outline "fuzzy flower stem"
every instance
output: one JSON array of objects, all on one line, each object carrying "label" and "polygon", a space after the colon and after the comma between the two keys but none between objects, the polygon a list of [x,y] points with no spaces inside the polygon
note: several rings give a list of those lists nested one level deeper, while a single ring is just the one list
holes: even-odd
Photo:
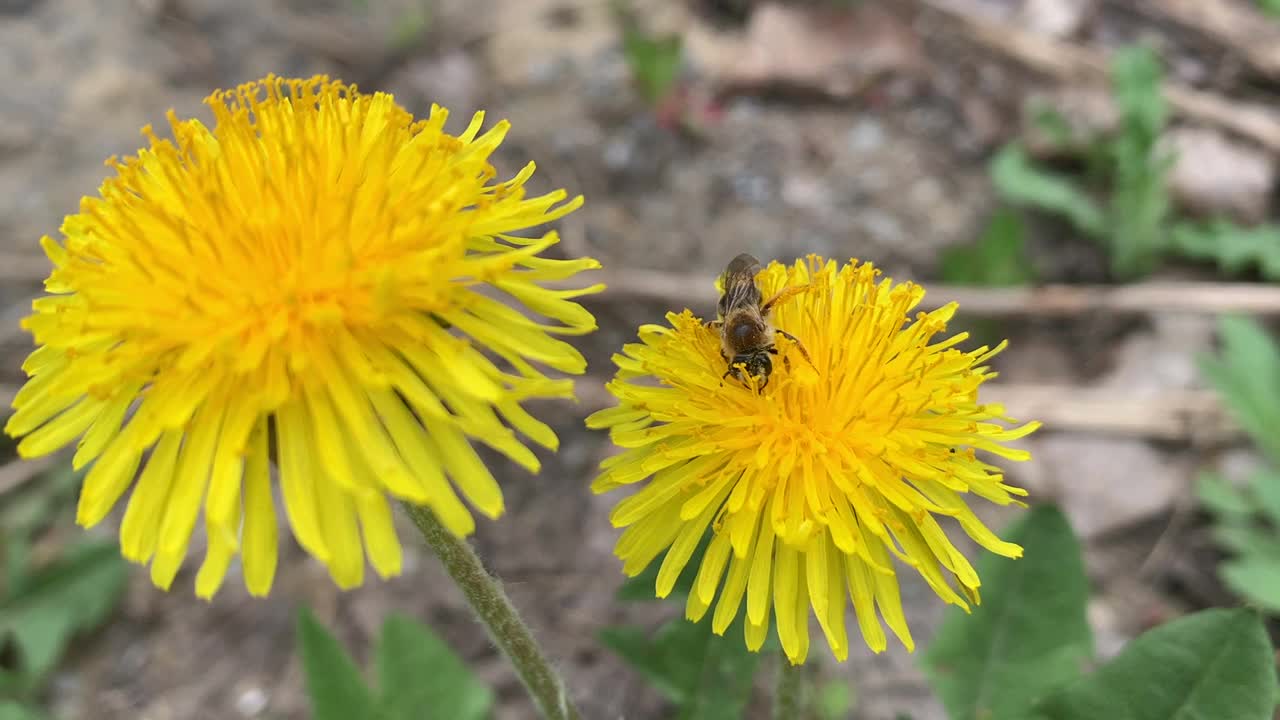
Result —
[{"label": "fuzzy flower stem", "polygon": [[544,718],[548,720],[581,720],[581,716],[573,705],[561,680],[495,578],[486,571],[480,559],[466,541],[449,532],[429,509],[404,503],[404,507],[429,546],[466,597],[472,609],[494,641],[510,660]]},{"label": "fuzzy flower stem", "polygon": [[776,720],[798,720],[805,703],[806,677],[806,668],[801,664],[792,664],[784,656],[780,656],[772,717]]}]

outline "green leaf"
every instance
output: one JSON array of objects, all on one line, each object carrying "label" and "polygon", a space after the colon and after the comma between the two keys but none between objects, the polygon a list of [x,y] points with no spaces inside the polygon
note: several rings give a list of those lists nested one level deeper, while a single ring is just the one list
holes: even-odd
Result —
[{"label": "green leaf", "polygon": [[1274,557],[1257,554],[1243,554],[1239,557],[1223,562],[1219,568],[1219,574],[1232,591],[1245,598],[1251,603],[1271,613],[1280,613],[1280,560]]},{"label": "green leaf", "polygon": [[1165,225],[1172,208],[1165,180],[1173,161],[1172,157],[1158,154],[1154,146],[1141,139],[1122,135],[1113,145],[1115,160],[1115,177],[1110,209],[1111,225],[1110,247],[1113,275],[1123,279],[1135,278],[1150,272],[1169,247]]},{"label": "green leaf", "polygon": [[968,615],[952,607],[923,661],[926,673],[952,720],[1025,720],[1033,702],[1053,689],[1079,676],[1092,651],[1092,639],[1085,615],[1088,591],[1079,545],[1064,515],[1054,507],[1040,506],[1027,513],[1006,534],[1009,540],[1023,545],[1025,556],[1017,561],[988,554],[979,566],[984,601]]},{"label": "green leaf", "polygon": [[74,548],[57,561],[24,578],[0,607],[0,642],[11,636],[21,657],[22,674],[29,683],[36,684],[58,662],[72,634],[99,626],[114,608],[122,594],[127,578],[127,567],[114,542],[87,544]]},{"label": "green leaf", "polygon": [[1258,7],[1266,14],[1276,17],[1280,17],[1280,0],[1257,0]]},{"label": "green leaf", "polygon": [[993,287],[1025,285],[1035,281],[1035,274],[1027,256],[1023,224],[1017,213],[1009,209],[1002,209],[995,214],[976,243],[970,246],[959,246],[944,249],[941,260],[942,277],[947,283]]},{"label": "green leaf", "polygon": [[384,716],[390,720],[415,720],[423,716],[423,708],[431,708],[431,716],[456,720],[483,720],[491,715],[494,699],[491,690],[476,678],[450,647],[427,627],[403,615],[392,615],[384,622],[377,650],[378,685]]},{"label": "green leaf", "polygon": [[1274,429],[1280,426],[1280,351],[1273,340],[1256,321],[1240,316],[1225,316],[1219,320],[1219,333],[1222,343],[1221,355],[1202,359],[1201,369],[1245,431],[1273,461],[1280,461],[1280,436]]},{"label": "green leaf", "polygon": [[641,95],[651,105],[656,105],[668,97],[678,78],[683,64],[683,49],[681,36],[676,34],[661,36],[652,36],[641,31],[636,23],[624,21],[623,36],[623,51]]},{"label": "green leaf", "polygon": [[1248,519],[1242,520],[1230,519],[1221,519],[1212,528],[1211,533],[1215,541],[1223,547],[1237,554],[1254,556],[1280,565],[1280,538],[1273,529],[1260,527]]},{"label": "green leaf", "polygon": [[1189,258],[1215,262],[1225,273],[1236,274],[1255,268],[1267,280],[1280,280],[1280,227],[1269,225],[1254,227],[1241,227],[1223,218],[1203,223],[1182,222],[1174,226],[1171,233],[1173,250]]},{"label": "green leaf", "polygon": [[1159,57],[1153,49],[1144,45],[1135,45],[1117,51],[1111,62],[1112,86],[1120,113],[1123,133],[1132,136],[1138,136],[1150,146],[1165,127],[1168,111],[1161,87],[1163,73]]},{"label": "green leaf", "polygon": [[1274,470],[1263,470],[1254,474],[1250,479],[1250,488],[1255,499],[1257,508],[1271,524],[1273,528],[1280,529],[1280,474]]},{"label": "green leaf", "polygon": [[712,633],[710,617],[696,624],[678,618],[665,624],[651,637],[645,631],[630,627],[604,628],[599,639],[642,674],[659,691],[679,707],[678,720],[735,720],[741,718],[750,694],[759,654],[747,650],[743,637],[742,617],[738,617],[721,637]]},{"label": "green leaf", "polygon": [[4,563],[3,574],[0,578],[4,584],[0,586],[0,604],[7,598],[20,592],[28,577],[30,557],[30,543],[25,535],[17,533],[11,533],[8,528],[0,528],[0,557]]},{"label": "green leaf", "polygon": [[1167,186],[1167,176],[1175,158],[1159,150],[1158,141],[1167,121],[1167,107],[1161,90],[1162,72],[1158,56],[1147,46],[1135,46],[1119,50],[1112,62],[1113,89],[1121,116],[1119,134],[1106,145],[1112,161],[1113,183],[1109,213],[1111,221],[1110,241],[1113,273],[1119,278],[1133,278],[1151,271],[1170,243],[1165,227],[1172,208]]},{"label": "green leaf", "polygon": [[313,616],[309,610],[304,609],[299,612],[297,626],[307,688],[315,720],[371,720],[377,717],[375,700],[355,664],[339,643]]},{"label": "green leaf", "polygon": [[37,709],[33,707],[15,702],[9,701],[0,701],[0,720],[44,720],[45,715]]},{"label": "green leaf", "polygon": [[1251,610],[1212,609],[1195,614],[1158,627],[1133,640],[1117,657],[1092,674],[1053,694],[1038,706],[1038,717],[1048,720],[1190,720],[1197,718],[1229,720],[1271,720],[1277,679],[1271,645],[1261,619]]},{"label": "green leaf", "polygon": [[1236,488],[1220,476],[1212,473],[1203,473],[1198,479],[1195,486],[1197,498],[1202,506],[1209,511],[1217,515],[1238,516],[1247,516],[1252,514],[1254,510],[1253,504],[1243,491]]},{"label": "green leaf", "polygon": [[817,699],[817,709],[822,720],[842,720],[848,716],[854,705],[854,694],[849,684],[843,680],[835,680],[824,684],[819,688]]},{"label": "green leaf", "polygon": [[1081,232],[1093,238],[1103,238],[1107,228],[1106,220],[1100,207],[1070,179],[1035,166],[1022,147],[1016,144],[1008,144],[996,155],[990,166],[991,177],[997,193],[1008,202],[1064,216]]}]

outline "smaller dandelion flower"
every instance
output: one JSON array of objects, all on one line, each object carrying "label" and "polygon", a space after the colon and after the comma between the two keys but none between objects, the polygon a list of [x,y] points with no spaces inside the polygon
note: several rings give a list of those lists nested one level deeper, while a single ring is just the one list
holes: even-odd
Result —
[{"label": "smaller dandelion flower", "polygon": [[542,286],[599,266],[592,259],[556,260],[539,256],[558,241],[554,233],[526,239],[513,233],[558,219],[582,204],[561,191],[526,198],[532,163],[509,180],[498,180],[489,159],[508,130],[505,120],[484,132],[481,113],[458,136],[446,133],[444,108],[418,121],[386,94],[368,94],[326,77],[292,80],[269,77],[208,98],[215,124],[169,115],[173,142],[144,129],[151,146],[123,161],[108,161],[117,172],[62,225],[63,242],[41,239],[55,268],[25,325],[38,346],[23,366],[31,378],[18,393],[5,431],[22,439],[17,449],[25,457],[44,455],[78,439],[75,467],[90,465],[80,496],[77,521],[92,527],[132,488],[119,535],[124,556],[149,565],[154,583],[168,589],[184,559],[201,511],[208,538],[206,557],[195,582],[198,595],[210,597],[222,583],[232,557],[240,552],[250,593],[268,593],[276,569],[278,537],[268,460],[276,459],[284,512],[301,547],[326,564],[338,586],[361,584],[366,560],[384,577],[401,571],[401,549],[392,526],[390,496],[431,508],[450,531],[463,536],[475,528],[469,505],[490,518],[503,513],[502,492],[470,443],[478,439],[534,472],[539,463],[522,438],[555,449],[557,436],[519,405],[530,397],[572,397],[572,382],[548,378],[534,363],[572,374],[585,370],[584,357],[557,336],[593,331],[595,319],[571,299],[602,287],[555,291]]},{"label": "smaller dandelion flower", "polygon": [[641,487],[611,511],[613,525],[625,528],[615,548],[627,574],[635,576],[666,550],[656,581],[656,595],[667,596],[708,530],[711,537],[687,600],[686,617],[699,622],[714,604],[712,630],[722,634],[746,604],[745,640],[750,649],[760,649],[773,618],[782,647],[792,663],[802,663],[808,654],[810,612],[815,615],[836,659],[847,659],[846,610],[851,600],[865,643],[877,653],[888,646],[882,620],[909,650],[914,647],[900,600],[894,557],[915,569],[942,599],[965,608],[979,601],[979,577],[947,537],[937,518],[948,517],[988,551],[1018,558],[1022,549],[995,536],[966,505],[966,493],[1000,504],[1018,503],[1025,491],[1007,484],[999,468],[983,461],[975,451],[1023,461],[1029,454],[1003,445],[1035,431],[1037,422],[1009,429],[1002,406],[978,402],[979,385],[995,375],[983,365],[1004,347],[956,350],[966,333],[935,341],[957,309],[955,304],[909,316],[925,294],[920,286],[883,279],[870,263],[842,265],[814,257],[789,267],[773,262],[756,277],[763,298],[808,285],[774,309],[772,321],[800,344],[779,335],[771,380],[762,390],[757,379],[726,377],[718,333],[688,312],[668,315],[669,326],[646,325],[614,360],[620,369],[608,388],[621,402],[588,418],[589,427],[606,428],[623,452],[605,461],[592,489],[598,494],[637,483]]}]

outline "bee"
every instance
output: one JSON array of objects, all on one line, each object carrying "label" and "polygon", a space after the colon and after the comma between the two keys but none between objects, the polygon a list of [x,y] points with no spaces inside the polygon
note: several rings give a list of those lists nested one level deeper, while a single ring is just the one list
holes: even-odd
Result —
[{"label": "bee", "polygon": [[772,355],[778,355],[774,336],[780,334],[793,342],[807,361],[812,362],[805,348],[795,336],[773,326],[769,319],[772,308],[782,301],[794,295],[808,290],[809,286],[786,288],[765,302],[755,279],[761,268],[759,261],[744,252],[733,259],[722,274],[722,293],[718,302],[718,319],[706,323],[708,327],[719,330],[721,342],[721,356],[730,364],[722,378],[731,376],[745,384],[748,377],[758,377],[761,381],[756,391],[761,392],[768,383],[773,369]]}]

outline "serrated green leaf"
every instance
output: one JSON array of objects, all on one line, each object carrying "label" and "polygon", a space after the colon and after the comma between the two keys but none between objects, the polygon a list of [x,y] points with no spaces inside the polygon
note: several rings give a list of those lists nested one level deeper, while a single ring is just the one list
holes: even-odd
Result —
[{"label": "serrated green leaf", "polygon": [[1162,71],[1158,56],[1146,46],[1134,46],[1118,51],[1112,62],[1113,88],[1120,114],[1120,131],[1106,144],[1112,163],[1113,184],[1109,212],[1111,228],[1109,241],[1113,274],[1121,278],[1132,278],[1151,272],[1159,258],[1167,252],[1170,241],[1165,227],[1172,210],[1167,184],[1167,176],[1173,164],[1174,157],[1160,150],[1158,142],[1167,120],[1167,110],[1161,89]]},{"label": "serrated green leaf", "polygon": [[1081,232],[1093,238],[1103,238],[1108,227],[1101,208],[1069,178],[1035,166],[1020,145],[1008,144],[992,160],[990,170],[992,181],[998,194],[1008,202],[1064,216]]},{"label": "serrated green leaf", "polygon": [[1197,499],[1204,508],[1217,515],[1240,516],[1250,516],[1254,510],[1254,506],[1249,497],[1241,490],[1236,488],[1220,476],[1212,473],[1203,473],[1198,479],[1195,486]]},{"label": "serrated green leaf", "polygon": [[1226,273],[1235,274],[1255,268],[1267,280],[1280,280],[1280,227],[1269,225],[1254,227],[1241,227],[1223,218],[1203,223],[1182,222],[1174,226],[1171,232],[1173,250],[1189,258],[1214,262]]},{"label": "serrated green leaf", "polygon": [[307,689],[313,713],[314,720],[375,720],[378,709],[374,698],[355,664],[338,641],[315,619],[309,610],[303,608],[298,615],[297,630]]},{"label": "serrated green leaf", "polygon": [[1240,316],[1224,316],[1219,321],[1218,331],[1222,342],[1221,355],[1203,358],[1201,362],[1202,371],[1245,431],[1274,462],[1280,461],[1280,435],[1273,431],[1280,426],[1280,350],[1265,330],[1254,320]]},{"label": "serrated green leaf", "polygon": [[995,287],[1024,285],[1035,281],[1035,274],[1026,252],[1024,227],[1018,214],[1010,209],[1002,209],[993,216],[977,242],[972,245],[951,247],[944,250],[941,257],[941,273],[944,281],[955,284]]},{"label": "serrated green leaf", "polygon": [[383,715],[387,720],[415,720],[423,716],[423,708],[431,708],[431,716],[455,720],[483,720],[491,715],[494,699],[492,691],[479,680],[445,642],[425,626],[406,616],[393,614],[384,622],[377,650],[378,687]]},{"label": "serrated green leaf", "polygon": [[741,718],[748,698],[760,654],[748,651],[743,638],[742,620],[740,616],[721,637],[712,633],[710,617],[697,624],[677,618],[663,625],[651,636],[639,628],[625,627],[605,628],[600,634],[600,640],[637,670],[660,692],[678,706],[678,720],[737,720]]},{"label": "serrated green leaf", "polygon": [[1257,607],[1272,613],[1280,613],[1280,563],[1276,558],[1254,553],[1249,553],[1223,562],[1219,568],[1219,574],[1232,591],[1241,596]]},{"label": "serrated green leaf", "polygon": [[1040,506],[1025,514],[1004,536],[1024,547],[1024,558],[1014,560],[988,555],[980,562],[983,602],[968,615],[952,607],[924,659],[924,668],[934,689],[953,720],[1025,720],[1032,703],[1049,691],[1079,676],[1092,653],[1092,638],[1085,614],[1088,591],[1079,545],[1064,515],[1054,507]]},{"label": "serrated green leaf", "polygon": [[1280,529],[1280,473],[1270,469],[1257,472],[1250,479],[1249,484],[1251,492],[1256,501],[1257,508],[1275,529]]},{"label": "serrated green leaf", "polygon": [[22,580],[0,607],[0,642],[6,637],[13,637],[22,661],[22,672],[28,683],[37,683],[56,663],[61,656],[71,635],[76,632],[91,629],[102,623],[121,597],[127,578],[127,567],[114,542],[86,544],[72,549],[63,557]]},{"label": "serrated green leaf", "polygon": [[24,609],[20,616],[6,629],[21,654],[21,680],[28,690],[32,690],[42,677],[54,668],[61,657],[75,628],[75,618],[65,607],[53,606],[45,607],[36,605]]},{"label": "serrated green leaf", "polygon": [[1191,720],[1197,718],[1229,720],[1270,720],[1274,707],[1276,672],[1270,641],[1260,618],[1253,611],[1214,609],[1197,613],[1153,629],[1131,642],[1118,656],[1091,675],[1055,692],[1037,707],[1038,717],[1050,720]]},{"label": "serrated green leaf", "polygon": [[1130,279],[1149,273],[1168,249],[1167,233],[1164,228],[1171,211],[1171,203],[1166,184],[1166,177],[1173,159],[1167,156],[1157,156],[1154,147],[1143,144],[1138,140],[1122,136],[1113,146],[1116,158],[1115,181],[1111,202],[1111,234],[1109,240],[1113,273],[1117,278]]},{"label": "serrated green leaf", "polygon": [[1161,90],[1163,72],[1159,57],[1153,49],[1143,44],[1123,48],[1116,52],[1111,62],[1112,85],[1125,133],[1132,135],[1142,134],[1148,143],[1154,140],[1164,129],[1167,119],[1167,105]]},{"label": "serrated green leaf", "polygon": [[1273,529],[1261,527],[1247,519],[1242,521],[1223,519],[1211,528],[1211,534],[1214,540],[1225,549],[1240,555],[1247,555],[1280,565],[1280,538]]}]

